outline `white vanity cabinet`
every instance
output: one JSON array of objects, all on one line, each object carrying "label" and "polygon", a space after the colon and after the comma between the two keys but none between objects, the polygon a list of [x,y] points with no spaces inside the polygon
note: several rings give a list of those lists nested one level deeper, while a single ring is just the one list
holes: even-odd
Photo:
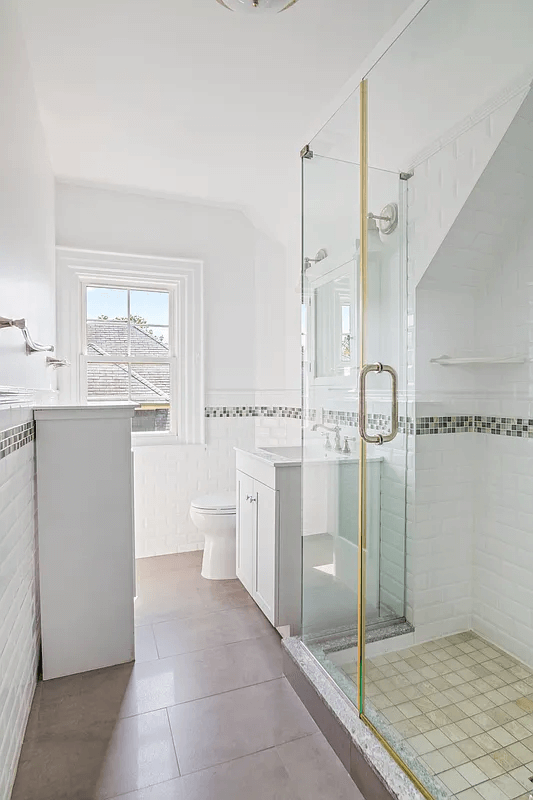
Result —
[{"label": "white vanity cabinet", "polygon": [[288,626],[291,635],[298,633],[300,628],[301,523],[300,500],[300,462],[277,463],[274,457],[236,450],[237,470],[237,562],[236,566],[237,576],[268,619],[277,628]]}]

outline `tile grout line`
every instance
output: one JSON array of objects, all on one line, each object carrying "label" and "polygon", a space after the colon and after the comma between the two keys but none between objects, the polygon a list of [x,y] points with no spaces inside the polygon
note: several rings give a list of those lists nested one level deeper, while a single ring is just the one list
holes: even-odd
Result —
[{"label": "tile grout line", "polygon": [[[176,761],[178,772],[178,777],[182,777],[182,774],[178,755],[177,748],[168,711],[168,707],[165,707],[165,712],[173,745]],[[149,788],[148,786],[144,788]]]},{"label": "tile grout line", "polygon": [[[292,781],[289,771],[284,761],[278,752],[278,748],[290,743],[323,734],[318,730],[316,732],[295,737],[295,738],[257,750],[211,765],[207,767],[182,774],[180,769],[179,778],[186,778],[186,777],[200,774],[215,769],[224,765],[236,762],[264,752],[275,751],[282,765],[288,773],[289,777]],[[170,784],[178,778],[175,778],[152,784],[133,791],[137,792],[147,790],[157,786],[163,786],[166,784]],[[129,791],[124,793],[107,798],[107,800],[120,800],[120,798],[127,797],[131,792]],[[179,761],[176,753],[176,757],[178,761],[178,769],[179,767]],[[176,752],[175,744],[174,747]]]},{"label": "tile grout line", "polygon": [[200,616],[207,616],[218,613],[235,610],[247,607],[254,607],[253,601],[248,601],[241,605],[232,606],[212,611],[202,612],[198,614],[193,614],[181,617],[170,617],[162,620],[149,622],[142,622],[134,626],[136,627],[144,627],[148,625],[153,625],[153,626],[166,623],[188,619],[193,619]]},{"label": "tile grout line", "polygon": [[[187,772],[179,777],[185,777],[191,775],[196,775],[202,772],[249,757],[261,753],[274,750],[286,744],[308,738],[317,735],[320,731],[318,730],[313,733],[301,735],[276,744],[250,752],[240,756],[216,763],[204,768]],[[280,756],[280,760],[283,766],[285,765]]]},{"label": "tile grout line", "polygon": [[[220,696],[269,683],[285,679],[285,675],[281,674],[279,677],[271,678],[261,681],[257,681],[253,683],[205,695],[168,706],[160,706],[160,707],[120,717],[120,719],[130,719],[159,711],[177,708],[185,705]],[[147,663],[156,663],[155,662],[144,662]]]},{"label": "tile grout line", "polygon": [[[255,641],[261,639],[271,638],[274,633],[268,632],[256,636],[252,636],[222,643],[218,645],[203,647],[196,649],[171,654],[164,656],[159,656],[159,658],[151,661],[160,660],[164,660],[168,658],[176,658],[181,656],[213,650],[246,642]],[[157,646],[157,639],[156,641],[156,648]]]}]

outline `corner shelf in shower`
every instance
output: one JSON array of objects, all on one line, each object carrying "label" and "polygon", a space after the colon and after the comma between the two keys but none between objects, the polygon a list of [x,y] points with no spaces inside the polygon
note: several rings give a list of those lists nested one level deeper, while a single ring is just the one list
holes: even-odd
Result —
[{"label": "corner shelf in shower", "polygon": [[488,364],[519,364],[526,363],[529,359],[525,356],[499,357],[469,357],[455,358],[444,355],[437,358],[430,359],[430,363],[436,363],[444,366],[461,365]]}]

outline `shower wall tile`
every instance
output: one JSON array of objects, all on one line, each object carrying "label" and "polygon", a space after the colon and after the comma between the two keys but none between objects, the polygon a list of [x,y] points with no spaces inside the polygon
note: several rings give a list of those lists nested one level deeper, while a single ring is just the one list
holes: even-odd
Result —
[{"label": "shower wall tile", "polygon": [[[533,547],[525,537],[533,528],[533,488],[530,484],[532,440],[529,436],[529,419],[533,419],[530,364],[450,367],[431,364],[430,359],[443,355],[531,355],[533,237],[524,221],[533,172],[532,93],[512,99],[417,168],[409,184],[410,285],[409,293],[411,373],[416,382],[418,428],[421,435],[414,437],[416,471],[408,476],[407,575],[407,606],[415,624],[417,641],[473,627],[520,658],[526,658],[525,641],[531,642],[531,599],[524,565],[531,562]],[[459,426],[437,424],[457,416],[467,417]],[[454,435],[442,435],[444,429],[454,428]]]},{"label": "shower wall tile", "polygon": [[435,636],[469,628],[472,610],[472,570],[476,449],[474,436],[439,435],[435,436],[417,436],[415,440],[416,468],[415,519],[409,543],[410,561],[409,579],[413,606],[413,621],[417,641],[424,641]]},{"label": "shower wall tile", "polygon": [[407,508],[407,494],[406,479],[408,460],[406,449],[408,439],[413,438],[400,432],[394,441],[372,449],[383,458],[381,466],[380,499],[381,520],[380,565],[380,602],[400,616],[405,613],[405,595],[406,591],[405,578],[406,544],[405,532]]},{"label": "shower wall tile", "polygon": [[478,484],[477,509],[474,543],[473,606],[473,623],[475,629],[533,667],[531,644],[533,640],[533,547],[532,541],[533,521],[533,442],[529,440],[511,440],[507,438],[486,436],[480,444],[480,471]]}]

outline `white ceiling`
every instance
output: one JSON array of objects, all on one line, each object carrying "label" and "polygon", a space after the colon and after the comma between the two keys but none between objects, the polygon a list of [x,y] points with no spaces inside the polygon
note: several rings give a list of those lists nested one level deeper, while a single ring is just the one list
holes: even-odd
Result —
[{"label": "white ceiling", "polygon": [[159,193],[166,193],[244,208],[275,230],[293,205],[298,190],[299,150],[310,124],[405,9],[411,0],[302,0],[282,14],[254,18],[231,13],[213,0],[18,0],[53,167],[58,176],[72,180],[124,186]]}]

